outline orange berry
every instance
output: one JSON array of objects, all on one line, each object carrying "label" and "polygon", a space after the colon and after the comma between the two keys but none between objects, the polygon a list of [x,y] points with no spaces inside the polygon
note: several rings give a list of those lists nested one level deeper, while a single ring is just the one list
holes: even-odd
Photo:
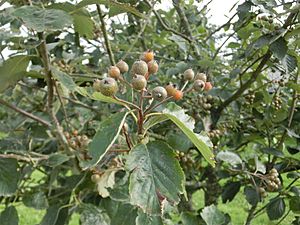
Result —
[{"label": "orange berry", "polygon": [[205,82],[205,85],[204,90],[207,91],[211,90],[213,86],[212,86],[211,82]]},{"label": "orange berry", "polygon": [[177,90],[177,85],[172,83],[168,83],[166,87],[165,88],[167,92],[168,96],[173,96]]},{"label": "orange berry", "polygon": [[174,100],[177,100],[175,101],[180,100],[181,100],[183,96],[183,92],[179,90],[176,90],[174,94],[173,95]]},{"label": "orange berry", "polygon": [[113,78],[115,79],[119,79],[120,77],[120,73],[121,75],[120,69],[116,66],[111,66],[108,70],[108,75]]},{"label": "orange berry", "polygon": [[141,58],[143,61],[148,62],[152,61],[154,58],[154,52],[150,50],[149,50],[145,52],[144,52]]}]

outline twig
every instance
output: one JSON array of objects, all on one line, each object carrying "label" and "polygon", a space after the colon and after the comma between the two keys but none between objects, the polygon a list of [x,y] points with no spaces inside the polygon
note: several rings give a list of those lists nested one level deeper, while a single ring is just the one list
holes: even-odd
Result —
[{"label": "twig", "polygon": [[106,28],[104,18],[102,14],[102,12],[99,4],[96,4],[97,10],[101,24],[101,30],[103,34],[104,40],[106,46],[107,52],[108,53],[111,64],[111,65],[115,65],[115,62],[113,53],[111,48],[110,41],[109,41]]},{"label": "twig", "polygon": [[[156,10],[153,9],[153,13],[154,13],[159,22],[165,30],[175,34],[181,37],[189,42],[190,42],[194,41],[189,37],[188,36],[177,31],[171,28],[165,23]],[[143,1],[149,6],[152,7],[152,6],[148,0]]]},{"label": "twig", "polygon": [[256,204],[252,206],[249,211],[246,221],[245,225],[250,225],[252,220],[254,217],[254,212],[257,206],[257,204]]},{"label": "twig", "polygon": [[52,74],[50,66],[50,60],[48,54],[45,37],[43,33],[38,33],[39,41],[40,39],[41,43],[39,47],[39,51],[44,67],[46,77],[48,94],[47,92],[47,108],[48,112],[52,119],[53,123],[54,123],[56,128],[55,132],[57,135],[61,143],[69,154],[71,154],[71,151],[65,136],[64,136],[62,127],[61,127],[59,122],[57,118],[56,117],[55,112],[53,107],[54,91],[53,86],[54,88],[54,81],[52,77]]},{"label": "twig", "polygon": [[2,99],[0,99],[0,104],[4,105],[23,115],[32,119],[48,127],[51,127],[51,124],[48,122],[34,115],[19,108],[9,103]]},{"label": "twig", "polygon": [[40,161],[49,159],[48,158],[48,156],[45,156],[37,158],[25,157],[20,155],[12,154],[0,154],[0,158],[11,159],[15,159],[18,161],[30,162],[28,163],[35,161],[39,162]]},{"label": "twig", "polygon": [[156,108],[167,101],[173,98],[172,96],[170,97],[168,97],[157,104],[156,105],[152,105],[152,107],[150,104],[149,108],[146,109],[144,113],[144,115],[146,115],[150,112],[152,112],[150,111]]}]

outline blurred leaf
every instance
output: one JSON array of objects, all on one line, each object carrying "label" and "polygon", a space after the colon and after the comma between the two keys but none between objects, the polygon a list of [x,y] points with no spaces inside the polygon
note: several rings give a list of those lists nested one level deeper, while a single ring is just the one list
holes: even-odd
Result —
[{"label": "blurred leaf", "polygon": [[[185,179],[184,174],[177,160],[176,160],[174,151],[166,143],[159,141],[155,141],[147,144],[148,145],[140,144],[136,145],[130,152],[126,164],[127,170],[131,171],[129,189],[131,200],[131,204],[139,206],[143,211],[145,213],[156,215],[161,215],[161,204],[164,199],[175,204],[180,201],[179,195],[185,193],[184,185]],[[141,193],[146,193],[142,197]]]},{"label": "blurred leaf", "polygon": [[31,207],[37,210],[40,210],[48,208],[48,201],[45,194],[42,192],[36,192],[38,193],[34,193],[27,195],[26,194],[23,198],[23,202],[27,207]]},{"label": "blurred leaf", "polygon": [[61,153],[54,153],[50,155],[47,161],[45,161],[45,163],[46,165],[51,167],[55,167],[62,164],[67,161],[69,160],[69,156],[66,155]]},{"label": "blurred leaf", "polygon": [[174,133],[176,134],[171,134],[167,136],[167,141],[168,143],[173,149],[184,152],[187,152],[189,148],[191,148],[193,145],[191,141],[187,138],[187,136],[182,133]]},{"label": "blurred leaf", "polygon": [[96,165],[104,156],[114,143],[117,138],[125,121],[126,117],[128,114],[128,112],[120,112],[118,113],[112,114],[112,115],[99,123],[99,128],[98,126],[97,132],[88,146],[88,154],[93,158],[89,161],[81,161],[81,166],[85,169],[89,168]]},{"label": "blurred leaf", "polygon": [[280,151],[274,148],[264,148],[260,150],[263,152],[263,153],[273,155],[279,157],[284,157],[284,154]]},{"label": "blurred leaf", "polygon": [[276,57],[280,60],[282,60],[285,56],[287,52],[288,49],[286,40],[283,38],[281,37],[279,38],[274,42],[270,45],[270,49],[273,53],[275,56]]},{"label": "blurred leaf", "polygon": [[17,160],[15,159],[8,159],[0,158],[0,196],[10,196],[14,194],[17,189],[18,179],[19,181],[19,176],[20,172],[17,170],[18,166]]},{"label": "blurred leaf", "polygon": [[183,211],[180,215],[183,225],[199,225],[200,223],[200,218],[197,216],[188,211],[184,212]]},{"label": "blurred leaf", "polygon": [[175,42],[182,51],[186,52],[187,50],[187,46],[185,40],[181,37],[177,35],[173,34],[171,35],[173,36],[169,37],[169,40],[171,40]]},{"label": "blurred leaf", "polygon": [[3,92],[9,86],[14,84],[24,76],[26,72],[26,70],[29,64],[30,60],[31,57],[24,55],[17,55],[19,56],[14,56],[3,62],[3,63],[0,67],[0,92]]},{"label": "blurred leaf", "polygon": [[259,194],[255,188],[248,186],[247,185],[244,189],[244,193],[249,204],[253,205],[251,206],[257,205],[260,199],[260,198]]},{"label": "blurred leaf", "polygon": [[136,225],[163,225],[163,224],[162,220],[160,216],[154,216],[148,215],[145,213],[139,211],[138,214],[137,218],[136,219]]},{"label": "blurred leaf", "polygon": [[119,10],[122,10],[123,12],[127,12],[139,17],[144,18],[145,18],[145,15],[140,12],[135,8],[130,5],[131,4],[125,3],[121,3],[115,0],[83,0],[76,6],[80,7],[84,7],[88,5],[95,4],[101,4],[105,5],[110,8],[115,8]]},{"label": "blurred leaf", "polygon": [[295,56],[288,54],[286,54],[282,60],[282,64],[283,64],[287,71],[288,72],[290,73],[294,71],[297,67],[297,58]]},{"label": "blurred leaf", "polygon": [[18,225],[19,223],[18,213],[15,207],[13,206],[9,206],[2,211],[0,215],[0,224],[3,225]]},{"label": "blurred leaf", "polygon": [[226,218],[224,214],[220,211],[219,211],[215,205],[210,205],[205,207],[200,214],[203,219],[206,223],[206,225],[221,225],[225,223],[226,222]]},{"label": "blurred leaf", "polygon": [[52,30],[60,30],[67,26],[71,25],[73,21],[72,22],[72,17],[67,13],[65,11],[54,9],[44,9],[34,6],[23,6],[21,7],[16,9],[12,14],[13,16],[21,18],[25,25],[25,26],[38,32],[40,32]]},{"label": "blurred leaf", "polygon": [[222,151],[217,154],[216,159],[222,161],[226,162],[233,166],[237,165],[238,164],[242,164],[242,160],[236,153],[228,151]]},{"label": "blurred leaf", "polygon": [[280,197],[274,197],[276,198],[271,199],[266,208],[267,214],[270,220],[276,220],[282,217],[285,211],[285,204],[284,200]]},{"label": "blurred leaf", "polygon": [[239,191],[241,186],[241,184],[238,180],[238,182],[230,182],[226,183],[224,187],[223,186],[222,197],[222,201],[223,203],[227,203],[227,201],[231,202]]},{"label": "blurred leaf", "polygon": [[290,208],[291,209],[293,213],[298,214],[300,214],[300,197],[298,196],[295,196],[291,197],[291,198],[289,202]]},{"label": "blurred leaf", "polygon": [[90,204],[83,204],[81,205],[83,210],[80,216],[80,224],[83,225],[110,225],[110,220],[107,214],[102,210],[98,207],[94,205]]}]

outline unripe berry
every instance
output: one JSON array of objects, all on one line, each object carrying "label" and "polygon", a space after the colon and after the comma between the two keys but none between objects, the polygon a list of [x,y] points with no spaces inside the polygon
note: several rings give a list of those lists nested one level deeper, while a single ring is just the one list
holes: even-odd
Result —
[{"label": "unripe berry", "polygon": [[131,83],[134,89],[139,90],[143,90],[146,86],[147,85],[147,81],[145,77],[141,75],[135,75],[132,80]]},{"label": "unripe berry", "polygon": [[98,91],[99,93],[100,89],[100,82],[102,82],[98,79],[95,79],[93,83],[93,87],[94,91]]},{"label": "unripe berry", "polygon": [[207,91],[211,90],[213,86],[212,86],[211,82],[206,82],[205,85],[204,90]]},{"label": "unripe berry", "polygon": [[205,82],[201,80],[195,80],[193,86],[194,90],[199,91],[203,91],[205,87]]},{"label": "unripe berry", "polygon": [[100,178],[101,178],[99,174],[93,174],[91,177],[92,182],[97,183],[99,182]]},{"label": "unripe berry", "polygon": [[152,90],[152,97],[156,100],[160,101],[164,100],[167,96],[168,94],[165,88],[160,86],[156,87]]},{"label": "unripe berry", "polygon": [[129,68],[128,64],[124,61],[122,60],[120,60],[116,65],[116,67],[118,67],[121,73],[125,73],[128,72]]},{"label": "unripe berry", "polygon": [[131,69],[131,73],[132,75],[139,74],[145,76],[148,71],[148,67],[147,63],[141,60],[138,60],[134,62]]},{"label": "unripe berry", "polygon": [[193,70],[192,69],[189,69],[185,70],[185,71],[183,75],[183,77],[185,81],[189,81],[193,80],[195,75]]},{"label": "unripe berry", "polygon": [[177,90],[177,85],[172,83],[168,83],[166,87],[165,88],[167,92],[168,96],[173,96]]},{"label": "unripe berry", "polygon": [[116,79],[116,80],[120,78],[121,74],[121,73],[118,67],[116,66],[111,66],[108,70],[108,75],[113,78]]},{"label": "unripe berry", "polygon": [[141,57],[142,60],[146,62],[148,62],[154,59],[154,55],[153,51],[149,50],[145,52],[144,52]]},{"label": "unripe berry", "polygon": [[151,61],[149,61],[147,65],[148,65],[148,72],[149,74],[153,74],[157,73],[159,65],[158,67],[158,65],[157,61],[153,60]]},{"label": "unripe berry", "polygon": [[173,99],[177,101],[177,100],[181,100],[183,96],[183,92],[180,90],[176,90],[174,94],[173,95]]},{"label": "unripe berry", "polygon": [[203,80],[201,81],[206,82],[207,78],[207,75],[203,73],[197,73],[195,77],[195,80]]},{"label": "unripe berry", "polygon": [[101,80],[100,85],[100,91],[103,95],[108,96],[112,96],[116,94],[118,90],[118,86],[116,81],[112,78],[103,78],[105,79]]}]

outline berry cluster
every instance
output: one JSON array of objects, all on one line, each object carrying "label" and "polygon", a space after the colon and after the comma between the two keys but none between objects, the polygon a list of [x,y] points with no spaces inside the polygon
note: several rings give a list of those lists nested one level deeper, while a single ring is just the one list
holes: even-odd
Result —
[{"label": "berry cluster", "polygon": [[68,132],[64,132],[64,134],[68,142],[70,147],[74,149],[80,150],[84,150],[86,149],[88,145],[91,140],[85,135],[79,135],[77,130],[74,130],[71,134]]},{"label": "berry cluster", "polygon": [[219,129],[217,129],[209,131],[207,135],[209,136],[207,137],[214,138],[218,138],[216,139],[220,138],[221,134],[222,136],[224,132],[223,131]]},{"label": "berry cluster", "polygon": [[[106,96],[114,98],[123,101],[116,96],[119,91],[119,84],[125,84],[141,94],[140,99],[147,98],[148,100],[152,100],[150,105],[145,112],[146,113],[155,108],[151,104],[156,101],[163,102],[172,99],[176,101],[181,100],[187,92],[196,91],[198,92],[203,91],[208,91],[212,89],[212,85],[209,81],[208,83],[206,74],[202,73],[197,73],[196,76],[192,69],[188,69],[184,71],[183,76],[185,83],[180,89],[177,84],[169,82],[164,86],[157,86],[150,90],[149,91],[148,82],[150,76],[157,73],[159,68],[158,63],[154,59],[154,52],[149,50],[142,54],[140,58],[134,62],[130,68],[126,62],[122,60],[115,65],[108,68],[108,77],[104,78],[101,80],[98,79],[94,80],[93,87],[94,90],[101,93]],[[211,103],[208,102],[202,105],[208,110],[211,108]],[[123,75],[128,72],[129,74],[129,80]],[[193,82],[190,88],[186,88],[189,82]],[[213,100],[211,95],[208,99]],[[134,106],[133,102],[128,105]],[[137,106],[136,109],[141,108]],[[145,101],[141,101],[145,104]]]},{"label": "berry cluster", "polygon": [[184,171],[188,171],[193,168],[194,164],[195,166],[195,162],[194,160],[190,154],[186,154],[183,152],[177,150],[176,152],[176,156],[180,163]]},{"label": "berry cluster", "polygon": [[271,192],[276,191],[278,190],[281,185],[281,182],[278,176],[279,176],[279,175],[278,171],[274,168],[272,168],[269,172],[267,176],[267,181],[266,179],[267,186],[267,190]]},{"label": "berry cluster", "polygon": [[245,104],[248,105],[252,105],[254,102],[255,98],[255,94],[249,94],[245,96],[245,100],[246,100]]},{"label": "berry cluster", "polygon": [[281,109],[282,105],[282,98],[281,100],[280,96],[276,95],[273,100],[272,104],[276,110],[277,110]]},{"label": "berry cluster", "polygon": [[54,61],[53,64],[59,67],[61,71],[63,71],[67,73],[73,73],[75,72],[75,68],[70,65],[63,60],[57,60],[59,61]]}]

